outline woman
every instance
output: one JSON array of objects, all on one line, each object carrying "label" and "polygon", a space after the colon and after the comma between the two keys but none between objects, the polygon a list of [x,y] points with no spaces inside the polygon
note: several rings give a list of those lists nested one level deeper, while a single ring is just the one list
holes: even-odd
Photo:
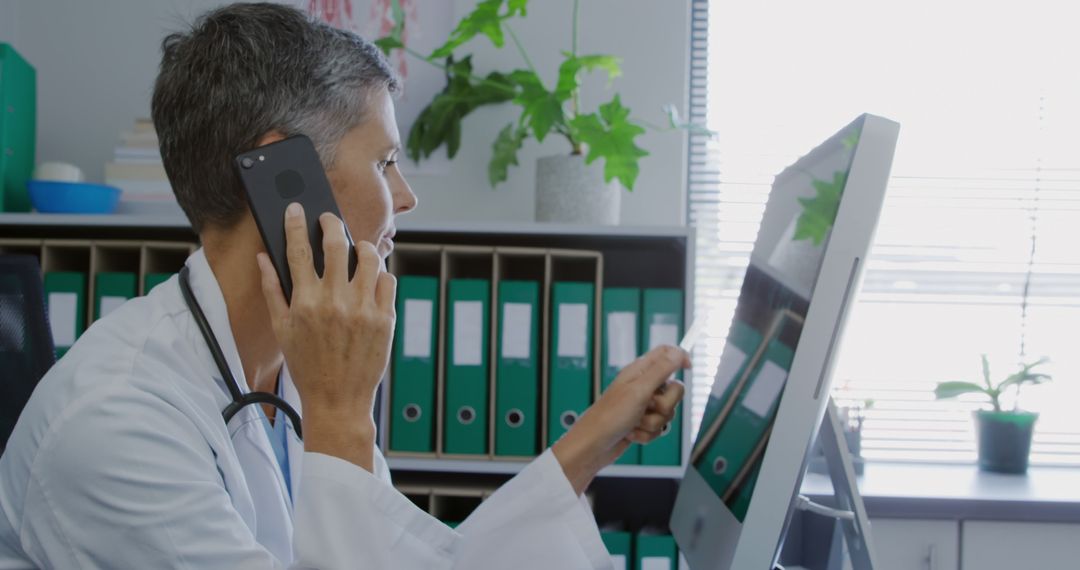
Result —
[{"label": "woman", "polygon": [[[387,366],[394,323],[395,279],[383,269],[393,245],[395,217],[416,208],[416,198],[395,165],[401,149],[392,97],[399,85],[377,48],[355,36],[311,21],[295,9],[273,4],[236,4],[204,14],[188,33],[167,36],[151,106],[169,182],[204,247],[186,261],[186,278],[231,371],[244,389],[278,394],[303,413],[303,442],[273,407],[247,406],[225,424],[221,410],[233,400],[176,278],[125,305],[91,327],[44,378],[23,413],[0,464],[0,567],[121,568],[610,568],[595,522],[580,497],[599,469],[613,462],[631,442],[651,442],[671,418],[684,390],[670,375],[688,364],[687,354],[673,347],[659,348],[629,366],[566,436],[521,471],[454,531],[421,511],[391,486],[388,469],[375,444],[374,395]],[[231,156],[294,134],[307,134],[317,146],[343,217],[357,243],[358,266],[354,276],[347,275],[347,245],[341,221],[327,213],[321,217],[326,265],[322,278],[316,274],[299,204],[284,217],[293,294],[287,304],[231,164]]]}]

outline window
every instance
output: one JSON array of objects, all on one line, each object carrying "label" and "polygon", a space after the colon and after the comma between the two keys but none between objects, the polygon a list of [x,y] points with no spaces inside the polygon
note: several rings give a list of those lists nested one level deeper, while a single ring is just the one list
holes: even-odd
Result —
[{"label": "window", "polygon": [[[839,404],[873,400],[863,431],[863,455],[872,460],[974,462],[975,444],[971,411],[980,407],[977,399],[935,402],[932,391],[938,380],[980,380],[980,354],[988,353],[997,380],[1014,371],[1017,361],[1049,356],[1053,383],[1023,389],[1020,406],[1039,413],[1032,464],[1080,465],[1080,425],[1073,410],[1080,406],[1080,74],[1080,36],[1072,30],[1070,5],[1042,0],[1004,3],[911,1],[888,4],[830,0],[809,3],[796,0],[715,2],[693,1],[690,119],[706,123],[718,136],[691,135],[689,166],[689,219],[698,231],[696,314],[711,313],[709,336],[698,346],[693,415],[696,432],[773,175],[861,113],[872,112],[900,122],[901,130],[886,201],[861,291],[847,327],[833,382]],[[1034,236],[1035,249],[1026,314],[1021,303]]]}]

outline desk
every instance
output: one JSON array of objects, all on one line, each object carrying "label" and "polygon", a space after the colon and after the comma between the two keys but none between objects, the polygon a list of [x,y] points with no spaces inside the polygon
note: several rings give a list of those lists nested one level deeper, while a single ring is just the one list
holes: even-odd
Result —
[{"label": "desk", "polygon": [[[981,473],[974,465],[948,465],[868,463],[863,476],[856,478],[871,520],[879,570],[1012,570],[1018,568],[1071,568],[1080,554],[1080,468],[1032,467],[1026,476]],[[820,517],[804,514],[795,518],[784,553],[809,568],[823,568],[832,523]],[[832,486],[826,475],[807,473],[801,492],[817,502],[831,504]]]}]

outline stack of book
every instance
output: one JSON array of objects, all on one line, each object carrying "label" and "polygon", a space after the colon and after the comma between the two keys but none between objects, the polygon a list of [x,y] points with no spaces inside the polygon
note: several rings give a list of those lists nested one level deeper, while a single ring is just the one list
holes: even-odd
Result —
[{"label": "stack of book", "polygon": [[158,139],[151,120],[147,118],[137,119],[132,130],[121,133],[121,143],[115,150],[113,160],[105,165],[105,183],[123,190],[118,211],[122,213],[176,213],[180,211],[165,172],[159,150]]}]

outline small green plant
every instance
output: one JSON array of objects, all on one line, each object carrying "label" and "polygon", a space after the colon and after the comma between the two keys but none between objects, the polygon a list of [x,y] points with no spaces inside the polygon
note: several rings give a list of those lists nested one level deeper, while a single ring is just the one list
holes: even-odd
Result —
[{"label": "small green plant", "polygon": [[1034,368],[1047,363],[1050,359],[1044,358],[1028,364],[1021,364],[1020,370],[995,385],[992,380],[988,357],[983,353],[982,358],[982,366],[983,384],[959,381],[952,381],[939,383],[935,390],[935,395],[938,400],[956,397],[964,394],[977,393],[985,395],[993,406],[993,412],[1002,412],[1000,399],[1002,395],[1008,388],[1013,387],[1018,398],[1021,386],[1025,384],[1041,384],[1051,380],[1051,376],[1043,373],[1033,372]]},{"label": "small green plant", "polygon": [[[633,119],[617,93],[594,112],[587,112],[581,108],[579,78],[582,73],[599,70],[606,73],[609,83],[621,74],[621,60],[615,56],[598,54],[580,55],[577,48],[578,0],[573,3],[571,50],[564,52],[554,87],[544,84],[524,47],[511,27],[511,19],[526,17],[527,0],[482,0],[458,24],[444,44],[427,55],[415,52],[403,44],[404,18],[398,2],[394,1],[395,26],[389,35],[374,42],[386,53],[398,49],[444,70],[448,84],[422,111],[411,129],[405,146],[408,157],[419,162],[445,144],[449,158],[453,158],[460,148],[463,119],[478,108],[509,102],[522,108],[518,119],[502,128],[493,144],[493,153],[488,169],[488,178],[493,187],[506,180],[509,167],[518,164],[518,152],[530,136],[541,142],[552,132],[566,139],[573,155],[585,155],[586,165],[603,158],[605,182],[616,179],[631,191],[639,172],[638,160],[649,154],[637,145],[636,138],[646,132],[642,122]],[[503,47],[509,35],[527,68],[504,72],[494,71],[481,78],[473,73],[472,56],[459,54],[464,45],[478,35],[486,36],[496,47]],[[673,108],[668,107],[668,129],[693,128],[688,124],[681,124]]]}]

